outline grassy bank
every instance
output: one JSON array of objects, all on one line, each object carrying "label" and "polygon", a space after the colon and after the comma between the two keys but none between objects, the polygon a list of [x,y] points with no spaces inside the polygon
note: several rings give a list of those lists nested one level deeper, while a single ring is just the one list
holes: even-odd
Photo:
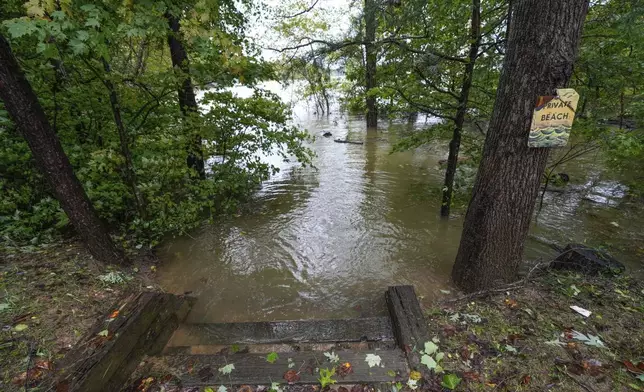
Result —
[{"label": "grassy bank", "polygon": [[[609,277],[590,277],[572,273],[558,273],[549,271],[514,290],[496,293],[479,298],[451,298],[430,306],[428,310],[430,326],[439,339],[439,350],[445,353],[443,367],[448,374],[455,374],[461,380],[455,391],[617,391],[644,390],[644,302],[644,285],[629,276]],[[585,317],[569,307],[576,306],[593,312],[589,317]],[[435,383],[443,380],[438,376]]]},{"label": "grassy bank", "polygon": [[133,265],[122,268],[106,268],[98,265],[83,247],[75,241],[48,246],[16,249],[3,249],[0,257],[0,391],[22,391],[27,386],[33,386],[50,371],[57,361],[87,330],[122,295],[129,291],[138,291],[154,285],[154,257],[145,255],[135,258]]}]

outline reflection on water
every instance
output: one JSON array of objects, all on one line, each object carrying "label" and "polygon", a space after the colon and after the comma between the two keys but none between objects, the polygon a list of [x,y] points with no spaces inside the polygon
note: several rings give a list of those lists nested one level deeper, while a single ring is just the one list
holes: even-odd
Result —
[{"label": "reflection on water", "polygon": [[[305,108],[295,107],[296,122],[318,138],[310,146],[317,154],[316,169],[303,169],[281,162],[281,172],[266,182],[252,203],[252,212],[204,228],[188,237],[174,240],[165,245],[160,255],[164,263],[159,269],[160,282],[168,291],[179,292],[190,291],[199,298],[189,317],[190,322],[238,321],[369,316],[384,313],[383,293],[387,286],[395,284],[414,284],[418,294],[429,298],[440,295],[440,289],[449,288],[449,275],[459,242],[462,219],[441,220],[438,215],[439,199],[428,194],[428,190],[439,188],[442,182],[442,174],[437,162],[445,156],[446,146],[430,147],[402,153],[390,154],[391,145],[406,125],[385,123],[376,131],[366,131],[363,118],[341,115],[320,117],[310,114]],[[584,194],[573,197],[548,193],[535,233],[548,238],[570,238],[569,233],[574,227],[577,240],[596,229],[589,226],[589,213],[578,213]],[[540,244],[528,244],[527,256],[536,257],[549,253]],[[336,138],[364,141],[364,145],[340,144],[331,139]],[[334,133],[332,138],[320,137],[326,130]]]}]

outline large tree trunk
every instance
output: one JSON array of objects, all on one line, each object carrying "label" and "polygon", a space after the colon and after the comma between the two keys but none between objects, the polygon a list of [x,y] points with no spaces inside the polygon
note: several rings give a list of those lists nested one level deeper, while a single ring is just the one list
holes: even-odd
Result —
[{"label": "large tree trunk", "polygon": [[81,184],[75,175],[72,167],[57,137],[53,131],[38,100],[25,77],[12,53],[8,42],[0,34],[0,97],[18,129],[26,139],[36,163],[46,179],[72,224],[94,257],[100,262],[112,264],[120,264],[126,262],[123,254],[116,248],[97,215]]},{"label": "large tree trunk", "polygon": [[480,31],[480,0],[473,0],[472,5],[472,10],[470,34],[470,45],[468,61],[465,67],[455,120],[453,135],[450,143],[442,197],[441,212],[441,217],[449,217],[454,184],[454,180],[458,162],[458,157],[461,140],[461,135],[465,119],[469,99],[469,95],[472,84],[475,64],[477,58],[481,40]]},{"label": "large tree trunk", "polygon": [[[198,108],[193,85],[189,73],[189,62],[185,48],[179,39],[180,31],[180,26],[179,19],[168,12],[164,15],[168,21],[169,27],[171,31],[168,35],[168,41],[173,67],[183,78],[178,94],[179,105],[184,117],[188,117],[192,113],[196,113]],[[202,139],[200,134],[193,134],[188,148],[188,153],[187,162],[188,166],[196,171],[201,178],[205,178],[205,168],[202,145]]]},{"label": "large tree trunk", "polygon": [[527,144],[532,112],[538,96],[556,94],[555,89],[566,86],[572,72],[582,28],[588,6],[588,0],[524,0],[514,2],[507,50],[482,159],[465,221],[459,249],[452,275],[454,282],[465,291],[474,291],[499,285],[514,280],[523,255],[523,245],[527,235],[537,195],[549,152],[549,148],[528,148]]},{"label": "large tree trunk", "polygon": [[366,118],[367,128],[376,128],[378,114],[377,110],[376,97],[369,94],[371,90],[376,87],[376,74],[377,52],[374,44],[376,35],[377,22],[376,15],[376,5],[375,0],[365,0],[364,6],[365,28],[365,46],[366,58],[365,77],[366,109],[367,109]]}]

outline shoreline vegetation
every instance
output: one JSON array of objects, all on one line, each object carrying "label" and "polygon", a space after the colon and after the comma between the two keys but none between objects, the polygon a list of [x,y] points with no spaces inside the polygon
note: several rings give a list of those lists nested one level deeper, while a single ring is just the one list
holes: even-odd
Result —
[{"label": "shoreline vegetation", "polygon": [[[433,299],[423,299],[422,303],[431,332],[435,335],[439,352],[444,353],[440,365],[445,371],[424,384],[424,390],[433,391],[449,390],[441,386],[444,375],[455,375],[459,380],[454,391],[617,391],[644,390],[642,348],[644,344],[644,331],[641,326],[644,310],[644,285],[630,271],[614,276],[591,276],[533,267],[523,280],[501,289],[461,296],[458,291],[442,291]],[[79,242],[71,241],[34,248],[24,252],[3,255],[0,271],[0,367],[2,371],[1,390],[20,391],[35,388],[82,335],[121,295],[147,290],[162,290],[155,282],[156,258],[151,254],[141,254],[131,259],[135,262],[129,267],[100,267]],[[132,391],[181,391],[171,371],[160,359],[154,358],[143,362],[131,380]],[[410,375],[397,374],[391,381],[405,389]],[[575,306],[593,312],[588,318],[578,313],[570,307]],[[331,390],[341,392],[343,387],[331,386]],[[369,390],[369,386],[362,386],[361,391]]]}]

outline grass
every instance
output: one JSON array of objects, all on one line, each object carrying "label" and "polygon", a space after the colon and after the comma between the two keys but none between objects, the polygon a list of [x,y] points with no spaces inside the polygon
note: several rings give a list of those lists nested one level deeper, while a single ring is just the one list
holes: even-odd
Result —
[{"label": "grass", "polygon": [[127,292],[140,290],[152,284],[149,258],[139,258],[132,266],[121,268],[105,268],[98,265],[82,246],[74,241],[55,245],[6,250],[0,256],[0,391],[23,391],[26,386],[33,386],[51,370],[58,358],[62,356],[119,297]]},{"label": "grass", "polygon": [[[568,273],[551,272],[535,279],[519,289],[476,299],[448,300],[435,304],[428,309],[430,326],[440,339],[440,349],[446,353],[443,365],[447,374],[457,374],[464,381],[454,390],[461,391],[620,391],[644,390],[644,382],[637,378],[637,374],[628,370],[625,361],[636,364],[644,360],[644,285],[629,276],[611,277],[591,277]],[[570,309],[571,304],[593,311],[588,319]],[[579,336],[574,331],[597,337],[602,342],[574,339]]]}]

